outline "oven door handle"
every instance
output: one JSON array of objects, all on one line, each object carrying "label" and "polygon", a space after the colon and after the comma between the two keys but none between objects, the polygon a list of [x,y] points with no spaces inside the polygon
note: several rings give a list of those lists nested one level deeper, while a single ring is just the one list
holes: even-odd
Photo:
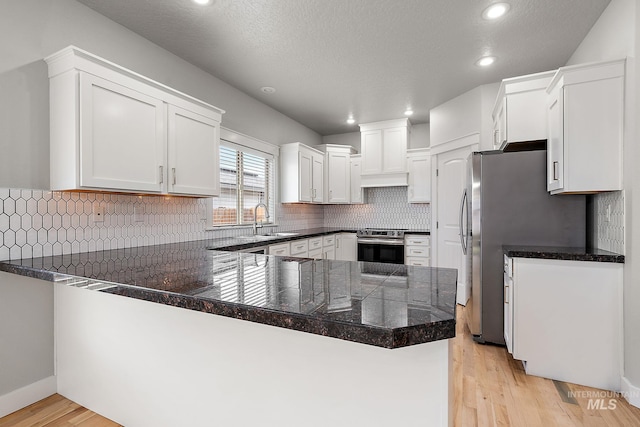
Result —
[{"label": "oven door handle", "polygon": [[397,246],[404,245],[404,241],[399,239],[367,239],[360,238],[356,240],[358,244],[362,244],[385,245],[390,245]]}]

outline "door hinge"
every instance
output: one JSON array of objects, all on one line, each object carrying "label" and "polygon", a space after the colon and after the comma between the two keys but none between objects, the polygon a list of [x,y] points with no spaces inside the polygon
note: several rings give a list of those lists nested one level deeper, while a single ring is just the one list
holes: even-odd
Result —
[{"label": "door hinge", "polygon": [[440,228],[439,227],[439,222],[436,222],[436,229]]},{"label": "door hinge", "polygon": [[436,177],[439,176],[439,169],[436,169]]}]

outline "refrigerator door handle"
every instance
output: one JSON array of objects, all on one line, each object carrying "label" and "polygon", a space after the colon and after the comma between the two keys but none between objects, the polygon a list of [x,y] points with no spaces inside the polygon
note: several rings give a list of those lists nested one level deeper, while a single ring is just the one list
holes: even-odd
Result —
[{"label": "refrigerator door handle", "polygon": [[459,223],[460,231],[459,236],[460,234],[460,240],[463,253],[465,256],[467,253],[467,247],[466,236],[463,227],[463,219],[467,195],[467,188],[463,192],[461,200],[460,208]]}]

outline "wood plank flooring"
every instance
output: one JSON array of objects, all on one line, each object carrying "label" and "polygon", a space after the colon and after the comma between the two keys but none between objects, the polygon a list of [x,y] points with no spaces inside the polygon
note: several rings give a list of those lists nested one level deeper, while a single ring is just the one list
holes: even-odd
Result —
[{"label": "wood plank flooring", "polygon": [[[454,424],[461,427],[486,426],[539,427],[562,426],[572,427],[595,426],[609,427],[626,426],[640,426],[640,408],[633,407],[622,397],[611,393],[604,400],[602,409],[589,408],[589,395],[593,396],[602,390],[526,375],[522,364],[511,357],[504,347],[474,343],[466,323],[464,306],[457,306],[457,314],[456,337],[454,341]],[[615,409],[603,409],[608,407],[610,398],[614,399]]]},{"label": "wood plank flooring", "polygon": [[[630,405],[621,397],[615,399],[616,409],[605,409],[609,403],[609,398],[605,399],[603,409],[589,408],[589,398],[578,393],[574,398],[568,392],[599,392],[595,389],[526,375],[520,363],[512,359],[504,347],[481,345],[474,342],[464,320],[464,307],[458,306],[457,315],[457,335],[454,341],[453,357],[454,361],[454,423],[456,427],[492,426],[531,427],[619,427],[640,426],[640,409]],[[57,394],[0,419],[0,427],[74,427],[115,427],[119,425]]]}]

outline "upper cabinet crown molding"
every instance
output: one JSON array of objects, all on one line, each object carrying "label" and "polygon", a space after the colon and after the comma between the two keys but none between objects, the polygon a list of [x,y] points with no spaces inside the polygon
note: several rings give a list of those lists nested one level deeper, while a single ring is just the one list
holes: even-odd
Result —
[{"label": "upper cabinet crown molding", "polygon": [[224,110],[207,103],[142,75],[72,45],[44,58],[48,66],[48,75],[50,79],[56,76],[72,70],[82,71],[125,85],[130,85],[132,81],[145,84],[145,92],[166,102],[185,108],[182,104],[186,102],[192,111],[196,105],[206,110],[206,115],[217,114],[217,120],[220,121]]},{"label": "upper cabinet crown molding", "polygon": [[389,128],[400,127],[404,127],[411,128],[411,124],[408,118],[401,118],[403,119],[398,119],[382,121],[359,124],[360,130],[362,132],[373,130],[377,130]]},{"label": "upper cabinet crown molding", "polygon": [[71,46],[45,59],[49,67],[50,107],[50,189],[60,191],[81,190],[157,194],[170,194],[201,197],[216,196],[220,191],[219,158],[220,120],[224,111],[75,47]]}]

